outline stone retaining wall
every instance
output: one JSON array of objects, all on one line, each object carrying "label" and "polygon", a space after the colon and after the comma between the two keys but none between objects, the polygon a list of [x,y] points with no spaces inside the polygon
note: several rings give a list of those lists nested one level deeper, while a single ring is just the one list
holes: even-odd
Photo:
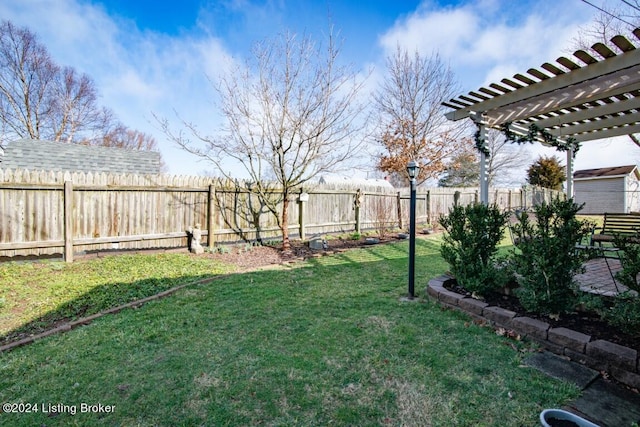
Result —
[{"label": "stone retaining wall", "polygon": [[502,328],[514,331],[519,334],[535,341],[550,351],[600,371],[604,371],[618,381],[634,388],[640,388],[640,360],[637,350],[623,346],[604,340],[591,340],[591,336],[562,327],[554,328],[546,322],[527,317],[518,317],[517,313],[497,306],[490,306],[486,303],[445,289],[444,284],[452,278],[445,275],[430,280],[426,291],[427,295],[435,299],[443,306],[453,308],[467,313],[477,320],[485,320],[495,328]]}]

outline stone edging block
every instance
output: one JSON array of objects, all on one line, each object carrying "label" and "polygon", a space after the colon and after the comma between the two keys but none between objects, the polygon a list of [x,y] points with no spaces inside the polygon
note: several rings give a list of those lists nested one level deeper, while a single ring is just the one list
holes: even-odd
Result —
[{"label": "stone edging block", "polygon": [[591,336],[562,327],[549,329],[548,338],[550,342],[555,343],[579,352],[584,353],[587,345],[591,340]]},{"label": "stone edging block", "polygon": [[488,319],[502,326],[507,327],[511,327],[511,320],[516,317],[517,313],[500,307],[494,306],[488,306],[483,311],[483,316]]},{"label": "stone edging block", "polygon": [[547,340],[548,332],[550,328],[549,324],[545,322],[527,317],[516,317],[512,320],[511,325],[516,329],[523,332],[527,335],[539,340]]},{"label": "stone edging block", "polygon": [[613,364],[631,371],[634,372],[637,368],[637,361],[638,355],[636,350],[603,340],[597,340],[587,344],[586,350],[586,354],[593,357],[602,358],[609,361]]},{"label": "stone edging block", "polygon": [[482,315],[484,309],[490,305],[477,299],[467,297],[459,300],[458,305],[466,311],[472,313],[476,315]]}]

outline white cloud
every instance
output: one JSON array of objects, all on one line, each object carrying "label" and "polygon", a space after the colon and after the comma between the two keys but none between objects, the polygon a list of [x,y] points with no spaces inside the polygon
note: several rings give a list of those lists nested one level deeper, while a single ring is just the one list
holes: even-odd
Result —
[{"label": "white cloud", "polygon": [[174,109],[190,121],[200,124],[203,131],[211,133],[219,123],[211,102],[214,92],[207,75],[215,79],[219,70],[228,66],[229,57],[221,41],[204,33],[172,37],[147,31],[139,31],[134,22],[109,16],[101,6],[74,0],[13,0],[0,3],[0,16],[19,26],[25,26],[36,33],[58,64],[71,66],[93,78],[101,95],[101,104],[112,109],[124,124],[155,136],[172,173],[191,174],[205,168],[205,164],[192,165],[197,159],[172,145],[157,128],[151,113],[174,119]]},{"label": "white cloud", "polygon": [[477,16],[467,6],[457,9],[428,11],[421,8],[404,20],[396,22],[396,25],[380,37],[380,43],[386,53],[391,53],[399,45],[410,51],[418,51],[427,55],[436,50],[445,57],[453,57],[471,43],[479,25]]},{"label": "white cloud", "polygon": [[[528,7],[525,1],[513,2],[493,0],[474,2],[467,2],[458,7],[436,8],[430,3],[425,3],[412,14],[401,20],[380,37],[379,44],[388,55],[398,45],[411,51],[416,50],[425,55],[438,52],[445,61],[449,62],[461,83],[468,90],[474,90],[481,86],[540,65],[544,62],[555,60],[569,45],[571,38],[576,32],[578,25],[583,24],[590,11],[584,8],[572,8],[565,2],[542,1],[534,2]],[[486,76],[501,76],[489,81]],[[498,73],[502,70],[509,71],[508,75]]]}]

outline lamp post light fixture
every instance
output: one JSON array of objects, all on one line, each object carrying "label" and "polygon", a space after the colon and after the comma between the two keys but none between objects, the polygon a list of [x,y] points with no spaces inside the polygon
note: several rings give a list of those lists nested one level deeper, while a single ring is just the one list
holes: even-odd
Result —
[{"label": "lamp post light fixture", "polygon": [[409,281],[408,298],[412,300],[415,296],[415,249],[416,227],[416,179],[418,175],[420,167],[417,162],[412,160],[408,164],[406,169],[410,180],[410,218],[409,241]]}]

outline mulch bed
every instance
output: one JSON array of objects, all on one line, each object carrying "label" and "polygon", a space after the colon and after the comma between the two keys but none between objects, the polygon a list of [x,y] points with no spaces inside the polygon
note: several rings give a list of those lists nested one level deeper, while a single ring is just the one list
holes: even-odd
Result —
[{"label": "mulch bed", "polygon": [[[236,266],[239,271],[242,271],[277,264],[289,263],[344,250],[368,246],[363,238],[356,240],[345,238],[337,238],[326,241],[329,248],[320,250],[310,249],[308,245],[298,240],[292,240],[290,252],[284,253],[281,244],[272,246],[267,245],[263,246],[255,246],[246,251],[244,250],[242,245],[228,245],[229,252],[221,253],[206,253],[202,255],[196,255],[200,257],[205,256]],[[381,239],[380,244],[400,240],[396,238]]]}]

